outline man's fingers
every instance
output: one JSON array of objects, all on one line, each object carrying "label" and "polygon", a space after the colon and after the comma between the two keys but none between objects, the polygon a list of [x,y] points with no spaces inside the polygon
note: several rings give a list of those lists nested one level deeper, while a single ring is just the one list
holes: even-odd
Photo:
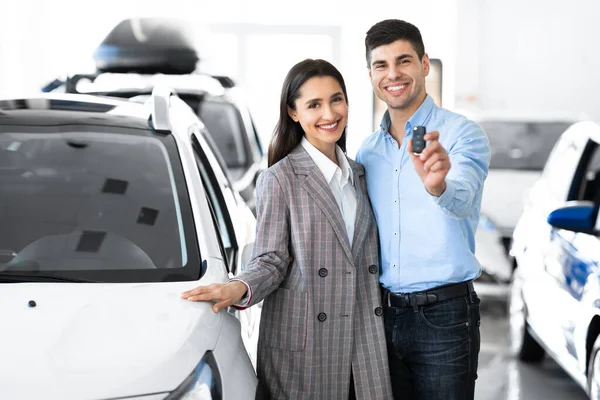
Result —
[{"label": "man's fingers", "polygon": [[437,153],[433,153],[430,157],[428,157],[426,162],[424,164],[424,169],[425,171],[429,171],[434,164],[443,159],[441,154]]},{"label": "man's fingers", "polygon": [[444,170],[445,166],[445,165],[444,161],[438,161],[429,167],[429,171],[434,172],[438,172]]},{"label": "man's fingers", "polygon": [[438,172],[451,169],[450,168],[450,164],[449,159],[442,159],[431,165],[430,170],[432,172]]},{"label": "man's fingers", "polygon": [[446,152],[439,142],[435,141],[431,142],[430,141],[420,155],[420,157],[422,161],[426,161],[432,154],[437,153],[441,153],[445,154]]},{"label": "man's fingers", "polygon": [[424,137],[425,140],[428,141],[438,140],[439,138],[439,132],[437,131],[432,131],[425,134]]}]

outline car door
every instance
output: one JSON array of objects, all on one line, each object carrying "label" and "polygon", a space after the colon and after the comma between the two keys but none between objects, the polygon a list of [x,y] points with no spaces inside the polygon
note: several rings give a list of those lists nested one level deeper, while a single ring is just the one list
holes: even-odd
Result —
[{"label": "car door", "polygon": [[[596,236],[586,233],[578,233],[561,229],[552,228],[550,243],[544,258],[546,270],[555,280],[556,284],[550,293],[557,299],[556,317],[562,337],[562,347],[559,351],[564,352],[565,357],[572,357],[573,361],[578,359],[578,344],[575,336],[578,323],[586,312],[584,306],[580,303],[591,275],[596,277],[600,258],[600,243]],[[570,191],[572,197],[568,200],[600,202],[600,146],[595,141],[590,139],[586,144],[576,171]]]},{"label": "car door", "polygon": [[[192,144],[196,160],[203,183],[207,189],[207,193],[213,213],[214,222],[220,235],[220,242],[224,260],[228,266],[229,276],[234,277],[241,265],[241,255],[250,243],[248,233],[234,229],[234,221],[242,230],[246,224],[246,229],[255,229],[255,225],[244,222],[246,218],[254,220],[248,208],[245,218],[227,178],[218,165],[216,159],[210,150],[201,129],[197,127],[192,134]],[[237,310],[231,307],[229,311],[240,320],[242,339],[254,368],[256,369],[256,356],[261,310],[258,306],[243,310]]]},{"label": "car door", "polygon": [[523,278],[523,294],[528,313],[528,322],[539,338],[551,348],[564,348],[564,338],[560,326],[555,314],[556,310],[563,307],[564,301],[557,294],[561,294],[562,280],[559,266],[554,263],[548,262],[549,246],[552,239],[553,232],[547,221],[548,214],[565,203],[569,198],[571,187],[582,153],[582,148],[576,136],[567,132],[562,137],[553,150],[540,179],[531,190],[525,203],[525,210],[519,222],[515,236],[522,253],[519,260],[520,273]]}]

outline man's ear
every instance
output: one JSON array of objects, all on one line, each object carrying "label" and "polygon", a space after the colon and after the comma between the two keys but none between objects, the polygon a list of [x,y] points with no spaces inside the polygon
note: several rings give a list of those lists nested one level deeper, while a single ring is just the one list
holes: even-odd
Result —
[{"label": "man's ear", "polygon": [[425,53],[422,60],[423,70],[424,72],[424,76],[428,76],[430,71],[430,62],[429,57],[427,53]]},{"label": "man's ear", "polygon": [[288,114],[293,121],[294,119],[294,122],[298,122],[298,118],[297,115],[296,110],[295,110],[288,106],[287,109]]}]

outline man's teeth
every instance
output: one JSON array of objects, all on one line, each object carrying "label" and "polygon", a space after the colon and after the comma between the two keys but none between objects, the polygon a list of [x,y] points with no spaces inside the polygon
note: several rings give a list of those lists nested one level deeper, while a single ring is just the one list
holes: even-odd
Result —
[{"label": "man's teeth", "polygon": [[334,122],[336,123],[333,123],[329,125],[320,125],[321,128],[329,130],[330,129],[332,129],[336,127],[338,123],[339,122]]},{"label": "man's teeth", "polygon": [[407,86],[405,85],[400,85],[398,86],[392,86],[388,87],[388,90],[393,91],[398,91],[403,89]]}]

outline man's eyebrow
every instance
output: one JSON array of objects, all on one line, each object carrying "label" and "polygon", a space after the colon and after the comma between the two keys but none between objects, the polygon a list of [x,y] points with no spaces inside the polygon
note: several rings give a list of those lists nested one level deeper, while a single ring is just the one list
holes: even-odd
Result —
[{"label": "man's eyebrow", "polygon": [[415,58],[410,54],[403,54],[401,55],[397,57],[396,56],[396,61],[400,61],[407,58]]},{"label": "man's eyebrow", "polygon": [[[396,61],[400,61],[405,59],[408,58],[414,58],[413,55],[409,54],[402,54],[396,57]],[[386,64],[386,61],[382,60],[374,60],[372,63],[373,66],[381,64]]]}]

